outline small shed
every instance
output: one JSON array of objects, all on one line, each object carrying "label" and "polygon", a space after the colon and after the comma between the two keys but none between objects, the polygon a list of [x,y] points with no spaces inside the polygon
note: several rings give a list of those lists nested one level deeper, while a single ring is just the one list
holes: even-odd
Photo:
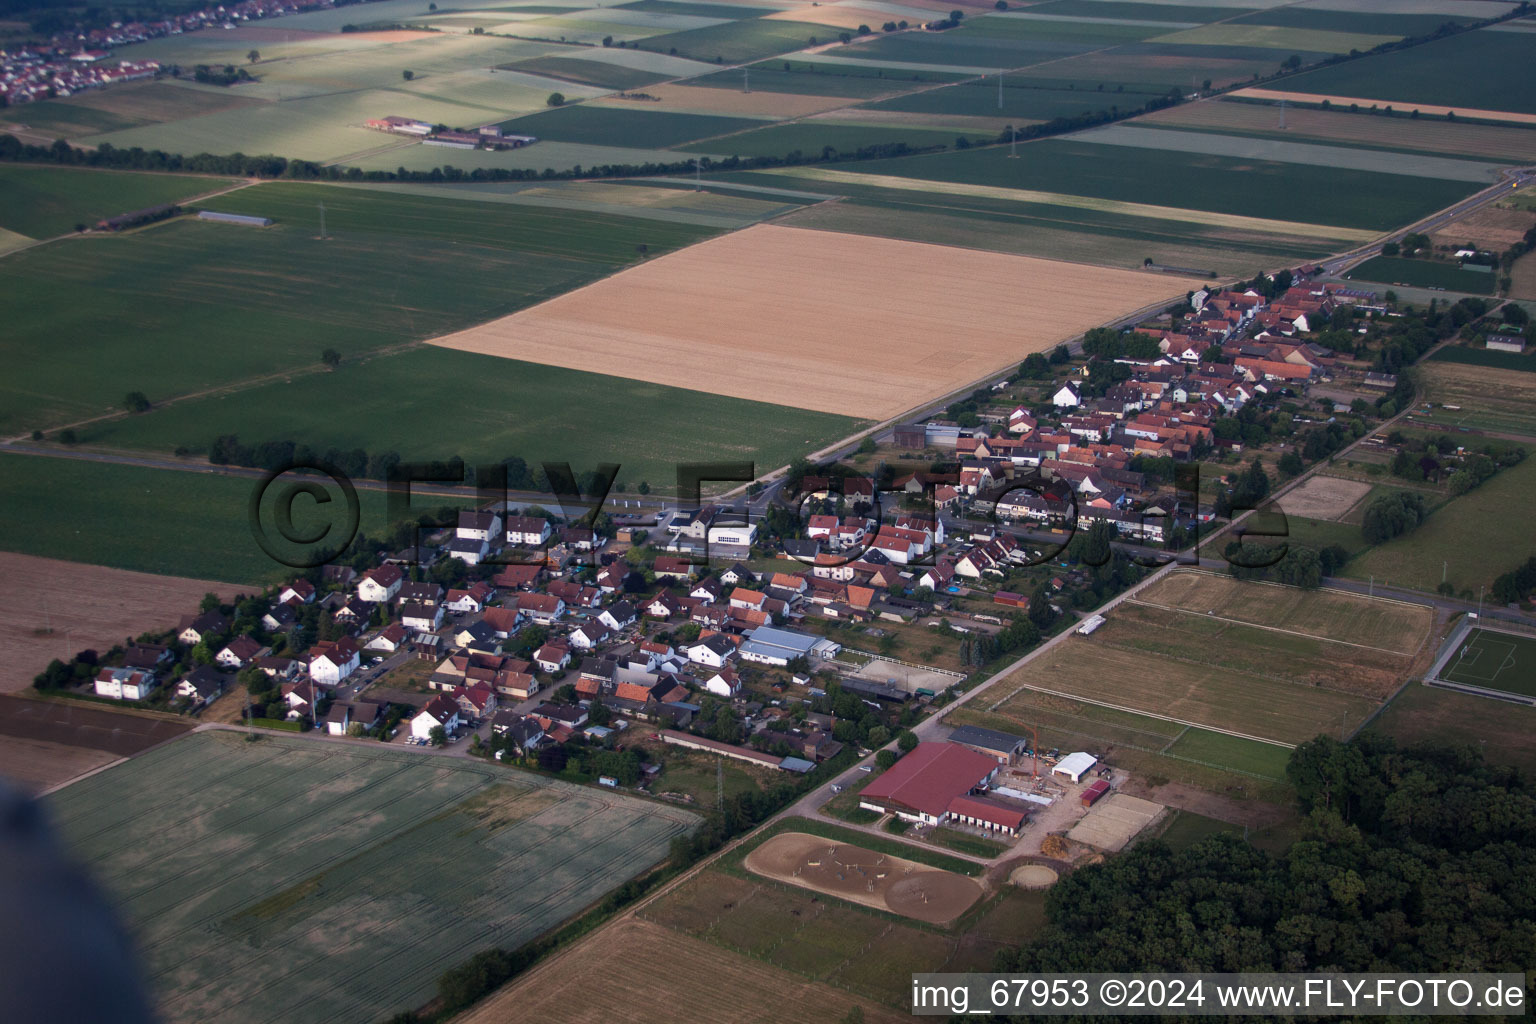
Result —
[{"label": "small shed", "polygon": [[1074,752],[1069,754],[1059,762],[1052,769],[1053,774],[1065,776],[1072,782],[1076,783],[1097,764],[1097,758],[1085,752]]},{"label": "small shed", "polygon": [[1092,806],[1096,801],[1110,791],[1110,785],[1107,779],[1098,779],[1085,789],[1081,795],[1082,804],[1086,807]]}]

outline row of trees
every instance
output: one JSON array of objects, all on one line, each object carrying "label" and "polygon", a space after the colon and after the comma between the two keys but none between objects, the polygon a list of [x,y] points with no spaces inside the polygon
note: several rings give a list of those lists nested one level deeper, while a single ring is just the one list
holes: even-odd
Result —
[{"label": "row of trees", "polygon": [[1142,842],[1125,854],[1074,872],[1053,887],[1047,899],[1048,924],[1029,946],[999,955],[999,971],[1527,971],[1536,940],[1536,791],[1512,769],[1489,766],[1473,748],[1398,750],[1391,741],[1369,732],[1348,744],[1321,737],[1296,749],[1286,770],[1306,819],[1301,839],[1275,857],[1226,832],[1177,853],[1161,841]]},{"label": "row of trees", "polygon": [[1496,603],[1509,604],[1522,601],[1536,589],[1536,556],[1531,556],[1524,564],[1496,578],[1492,586],[1492,595]]}]

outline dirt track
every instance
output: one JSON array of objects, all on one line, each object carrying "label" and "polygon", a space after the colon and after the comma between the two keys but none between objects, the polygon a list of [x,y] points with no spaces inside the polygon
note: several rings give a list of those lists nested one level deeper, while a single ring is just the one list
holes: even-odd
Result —
[{"label": "dirt track", "polygon": [[503,319],[432,341],[445,347],[603,373],[776,404],[875,419],[892,417],[1055,345],[1115,317],[1183,292],[1183,279],[959,248],[761,224],[687,248]]},{"label": "dirt track", "polygon": [[935,924],[947,924],[971,907],[983,895],[982,885],[970,878],[889,855],[803,833],[787,832],[772,837],[745,857],[745,867],[761,876]]}]

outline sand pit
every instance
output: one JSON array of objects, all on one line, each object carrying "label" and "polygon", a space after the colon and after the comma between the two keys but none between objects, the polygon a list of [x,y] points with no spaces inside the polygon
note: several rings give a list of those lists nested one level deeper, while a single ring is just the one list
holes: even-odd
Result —
[{"label": "sand pit", "polygon": [[500,320],[436,339],[431,343],[472,352],[616,375],[705,392],[872,419],[891,418],[940,396],[1013,368],[1029,353],[1045,350],[1109,319],[1170,301],[1198,283],[1180,278],[890,239],[761,224],[684,249]]},{"label": "sand pit", "polygon": [[1364,109],[1392,107],[1396,111],[1421,110],[1424,114],[1442,115],[1452,110],[1459,119],[1465,117],[1525,124],[1536,124],[1536,115],[1516,112],[1495,111],[1472,108],[1332,95],[1303,93],[1259,88],[1239,89],[1229,95],[1275,101],[1282,100],[1305,103],[1320,103],[1324,100],[1335,106],[1348,107],[1355,104]]},{"label": "sand pit", "polygon": [[1068,833],[1068,838],[1107,852],[1117,852],[1163,812],[1163,805],[1120,793],[1113,793],[1099,801]]},{"label": "sand pit", "polygon": [[973,879],[896,857],[802,833],[790,832],[774,836],[748,854],[744,862],[749,870],[768,878],[935,924],[947,924],[971,907],[982,896],[982,886]]},{"label": "sand pit", "polygon": [[1276,500],[1284,514],[1313,519],[1335,521],[1340,519],[1372,490],[1372,485],[1364,482],[1324,476],[1314,476]]},{"label": "sand pit", "polygon": [[1041,889],[1049,887],[1057,881],[1059,877],[1058,873],[1052,868],[1039,864],[1025,864],[1014,870],[1010,876],[1010,880],[1013,884],[1026,889]]}]

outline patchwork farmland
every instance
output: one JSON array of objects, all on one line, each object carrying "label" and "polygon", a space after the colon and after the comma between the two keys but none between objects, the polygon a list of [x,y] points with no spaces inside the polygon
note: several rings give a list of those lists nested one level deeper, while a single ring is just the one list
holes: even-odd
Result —
[{"label": "patchwork farmland", "polygon": [[[754,396],[788,406],[883,420],[1065,340],[1110,315],[1171,298],[1191,282],[1039,260],[762,225],[639,267],[503,320],[433,340],[439,346],[557,366],[592,366],[622,359],[636,379],[738,397]],[[1085,289],[1114,296],[1115,309],[1059,303],[1057,296]],[[967,350],[935,349],[931,340],[960,328],[968,332]]]},{"label": "patchwork farmland", "polygon": [[[237,733],[205,733],[171,744],[73,785],[49,801],[64,836],[92,868],[139,938],[146,972],[165,1019],[172,1021],[328,1021],[343,1016],[379,1017],[429,1001],[437,974],[488,946],[517,947],[663,858],[670,838],[692,828],[694,816],[460,759],[416,755],[371,744],[331,745],[273,736],[252,743]],[[262,870],[229,870],[258,858]],[[286,949],[275,961],[259,950]]]}]

